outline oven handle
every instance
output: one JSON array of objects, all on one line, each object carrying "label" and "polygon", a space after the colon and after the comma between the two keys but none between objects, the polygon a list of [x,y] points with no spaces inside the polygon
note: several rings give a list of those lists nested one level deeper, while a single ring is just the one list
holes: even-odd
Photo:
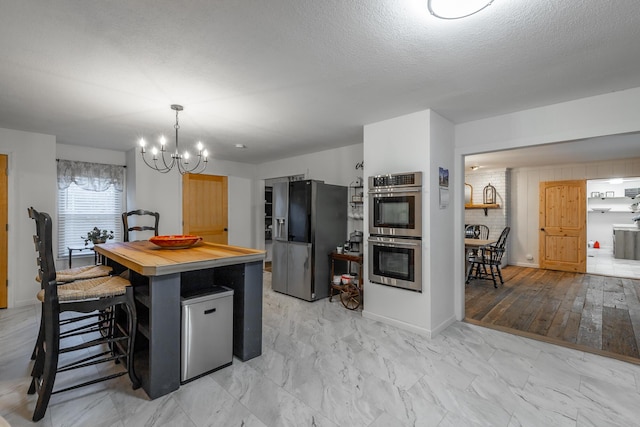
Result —
[{"label": "oven handle", "polygon": [[406,187],[402,188],[394,187],[376,187],[378,188],[373,188],[368,191],[369,194],[381,194],[381,195],[393,193],[395,194],[412,193],[418,193],[422,191],[421,187]]},{"label": "oven handle", "polygon": [[406,240],[399,241],[399,239],[370,238],[368,240],[368,242],[381,246],[388,247],[412,247],[421,246],[421,240],[410,240],[404,241]]}]

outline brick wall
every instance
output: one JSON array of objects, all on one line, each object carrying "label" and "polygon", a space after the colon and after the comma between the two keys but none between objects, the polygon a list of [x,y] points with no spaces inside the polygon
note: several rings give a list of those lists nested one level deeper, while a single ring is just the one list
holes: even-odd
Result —
[{"label": "brick wall", "polygon": [[[504,228],[508,226],[510,183],[510,175],[507,169],[484,170],[480,169],[479,170],[466,172],[465,177],[465,183],[470,184],[473,188],[473,204],[479,204],[483,203],[483,193],[484,189],[489,183],[496,188],[496,195],[497,203],[501,206],[497,209],[488,209],[486,216],[484,209],[465,209],[465,224],[483,224],[488,226],[490,231],[489,239],[497,239]],[[508,258],[509,240],[507,242],[507,252],[503,259],[503,266]]]}]

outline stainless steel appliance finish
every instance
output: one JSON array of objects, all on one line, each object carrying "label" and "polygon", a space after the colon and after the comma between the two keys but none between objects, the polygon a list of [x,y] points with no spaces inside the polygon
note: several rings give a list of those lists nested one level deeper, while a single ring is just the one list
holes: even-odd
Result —
[{"label": "stainless steel appliance finish", "polygon": [[217,286],[213,289],[200,294],[183,296],[182,301],[181,368],[181,382],[185,382],[232,363],[233,339],[233,297],[234,291],[225,287]]},{"label": "stainless steel appliance finish", "polygon": [[275,224],[272,264],[272,290],[310,301],[329,296],[329,269],[328,254],[338,245],[343,243],[347,235],[347,187],[326,184],[320,181],[308,180],[279,183],[273,186],[273,196]]},{"label": "stainless steel appliance finish", "polygon": [[369,234],[374,235],[381,235],[418,238],[422,238],[422,172],[412,172],[410,173],[380,175],[369,177]]},{"label": "stainless steel appliance finish", "polygon": [[288,220],[289,192],[288,190],[289,182],[279,182],[272,185],[272,195],[274,226],[273,234],[272,238],[275,240],[287,240],[288,226]]},{"label": "stainless steel appliance finish", "polygon": [[376,283],[410,290],[422,292],[422,240],[381,236],[370,236],[368,240],[368,257],[369,281]]}]

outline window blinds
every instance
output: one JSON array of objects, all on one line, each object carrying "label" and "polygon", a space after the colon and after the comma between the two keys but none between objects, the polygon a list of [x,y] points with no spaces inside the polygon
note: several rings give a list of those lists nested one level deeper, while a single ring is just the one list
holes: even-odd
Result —
[{"label": "window blinds", "polygon": [[114,241],[122,241],[122,224],[121,215],[124,210],[124,198],[125,192],[116,190],[113,185],[104,191],[92,191],[81,188],[74,182],[65,189],[58,189],[58,258],[68,257],[68,247],[84,247],[84,236],[95,227],[114,232]]}]

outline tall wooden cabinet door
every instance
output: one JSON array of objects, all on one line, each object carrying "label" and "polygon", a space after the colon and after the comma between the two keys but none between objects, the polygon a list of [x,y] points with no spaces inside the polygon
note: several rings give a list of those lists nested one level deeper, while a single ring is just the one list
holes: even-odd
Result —
[{"label": "tall wooden cabinet door", "polygon": [[183,179],[183,234],[200,235],[205,242],[228,244],[228,178],[224,176],[192,174],[184,174]]},{"label": "tall wooden cabinet door", "polygon": [[540,182],[539,221],[540,226],[539,235],[539,245],[540,267],[546,269],[577,272],[586,272],[586,180],[573,180],[571,181]]},{"label": "tall wooden cabinet door", "polygon": [[7,169],[8,165],[8,155],[0,155],[0,308],[7,308],[8,302],[7,287],[8,271],[8,235],[7,231],[8,223],[8,173]]}]

